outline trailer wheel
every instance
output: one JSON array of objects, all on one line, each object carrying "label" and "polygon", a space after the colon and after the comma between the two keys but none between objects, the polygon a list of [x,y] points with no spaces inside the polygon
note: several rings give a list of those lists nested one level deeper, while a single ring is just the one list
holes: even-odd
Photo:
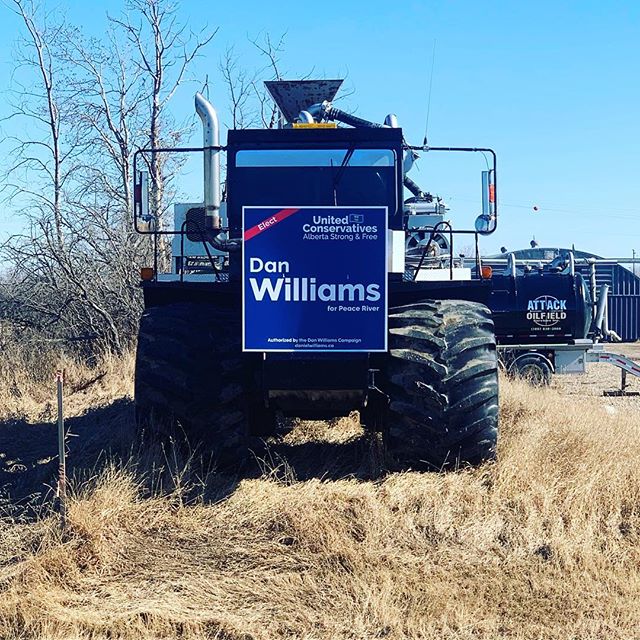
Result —
[{"label": "trailer wheel", "polygon": [[141,319],[136,359],[135,382],[136,416],[139,432],[160,439],[185,437],[190,443],[204,442],[207,449],[221,456],[237,453],[247,445],[252,421],[260,422],[265,432],[264,420],[268,418],[255,403],[259,396],[252,373],[252,361],[241,352],[240,314],[236,311],[221,309],[214,305],[180,303],[146,309]]},{"label": "trailer wheel", "polygon": [[385,375],[385,390],[390,398],[390,417],[388,429],[388,450],[399,462],[438,469],[453,468],[467,464],[475,465],[495,457],[498,428],[498,368],[493,324],[490,312],[485,306],[467,301],[441,300],[416,303],[391,309],[389,320],[389,353]]},{"label": "trailer wheel", "polygon": [[535,386],[546,386],[550,384],[552,378],[553,370],[550,362],[544,355],[536,353],[526,353],[516,358],[511,364],[509,368],[509,373],[514,376],[525,380]]}]

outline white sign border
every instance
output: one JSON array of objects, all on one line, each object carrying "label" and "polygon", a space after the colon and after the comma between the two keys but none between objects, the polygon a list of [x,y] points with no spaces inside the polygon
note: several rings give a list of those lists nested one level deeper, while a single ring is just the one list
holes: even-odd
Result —
[{"label": "white sign border", "polygon": [[[242,324],[242,353],[350,353],[382,353],[388,351],[389,317],[388,307],[389,303],[389,277],[388,254],[389,249],[387,237],[389,220],[389,207],[384,205],[308,205],[242,205],[242,267],[241,271],[242,291],[241,302]],[[368,349],[294,349],[278,348],[266,350],[262,349],[247,349],[245,337],[245,264],[244,245],[245,223],[245,209],[312,209],[338,210],[343,209],[373,209],[384,210],[385,226],[383,231],[385,252],[384,260],[386,277],[384,283],[385,315],[385,327],[384,348],[372,350]]]}]

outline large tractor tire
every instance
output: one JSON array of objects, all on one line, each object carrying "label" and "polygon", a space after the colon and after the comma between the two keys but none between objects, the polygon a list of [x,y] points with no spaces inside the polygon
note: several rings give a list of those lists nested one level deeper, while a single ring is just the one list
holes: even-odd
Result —
[{"label": "large tractor tire", "polygon": [[475,465],[495,457],[498,428],[498,367],[493,324],[490,312],[485,306],[467,301],[443,300],[422,302],[390,309],[389,322],[389,355],[385,372],[385,391],[390,397],[388,436],[388,450],[400,464],[435,469],[456,468],[467,465]]},{"label": "large tractor tire", "polygon": [[161,440],[171,436],[179,440],[185,439],[191,444],[203,443],[206,448],[221,457],[236,456],[248,447],[251,423],[268,419],[260,415],[253,360],[241,351],[241,321],[239,312],[219,309],[215,305],[180,303],[146,309],[141,319],[135,370],[135,400],[138,429],[144,435]]}]

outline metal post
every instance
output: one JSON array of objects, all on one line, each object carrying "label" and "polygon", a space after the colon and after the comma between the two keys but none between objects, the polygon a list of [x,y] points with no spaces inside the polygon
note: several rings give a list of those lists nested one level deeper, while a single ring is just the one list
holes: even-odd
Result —
[{"label": "metal post", "polygon": [[592,316],[595,321],[597,311],[596,290],[597,286],[596,275],[596,266],[595,261],[590,261],[590,286],[592,302]]},{"label": "metal post", "polygon": [[600,331],[602,335],[607,335],[607,308],[609,284],[602,284],[600,290],[600,294],[596,301],[595,312],[594,327]]},{"label": "metal post", "polygon": [[65,435],[63,404],[63,393],[64,371],[58,370],[56,373],[57,395],[58,417],[58,434],[59,466],[58,493],[61,523],[63,530],[66,526],[66,458]]}]

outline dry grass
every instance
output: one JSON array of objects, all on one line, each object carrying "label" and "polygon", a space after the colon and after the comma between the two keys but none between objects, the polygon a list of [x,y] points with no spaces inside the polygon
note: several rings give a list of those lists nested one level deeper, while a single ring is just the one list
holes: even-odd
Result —
[{"label": "dry grass", "polygon": [[0,339],[0,421],[20,419],[46,421],[52,419],[55,409],[55,396],[52,392],[57,369],[65,372],[66,411],[68,415],[79,415],[91,407],[101,406],[117,398],[132,394],[134,355],[122,358],[103,356],[99,362],[88,362],[45,348],[37,344],[21,347],[11,340],[3,344]]},{"label": "dry grass", "polygon": [[[324,471],[335,456],[335,430],[342,430],[351,443],[359,435],[351,422],[335,424],[324,458],[318,449],[314,478],[299,482],[299,472],[268,473],[266,478],[238,480],[223,500],[211,500],[229,480],[212,474],[201,482],[214,488],[195,500],[186,500],[194,474],[186,472],[172,491],[152,494],[136,470],[111,464],[95,477],[77,487],[70,507],[68,532],[60,534],[51,515],[26,524],[7,518],[0,526],[0,638],[218,638],[222,639],[319,638],[504,638],[611,639],[640,637],[640,408],[632,403],[613,413],[606,407],[617,400],[563,395],[561,389],[537,390],[506,380],[502,382],[502,428],[499,462],[476,470],[445,474],[396,473],[375,482],[354,479],[328,480]],[[327,436],[320,425],[300,424],[287,438],[287,451]],[[125,385],[116,368],[99,384]],[[280,452],[276,464],[287,466],[288,458]]]}]

